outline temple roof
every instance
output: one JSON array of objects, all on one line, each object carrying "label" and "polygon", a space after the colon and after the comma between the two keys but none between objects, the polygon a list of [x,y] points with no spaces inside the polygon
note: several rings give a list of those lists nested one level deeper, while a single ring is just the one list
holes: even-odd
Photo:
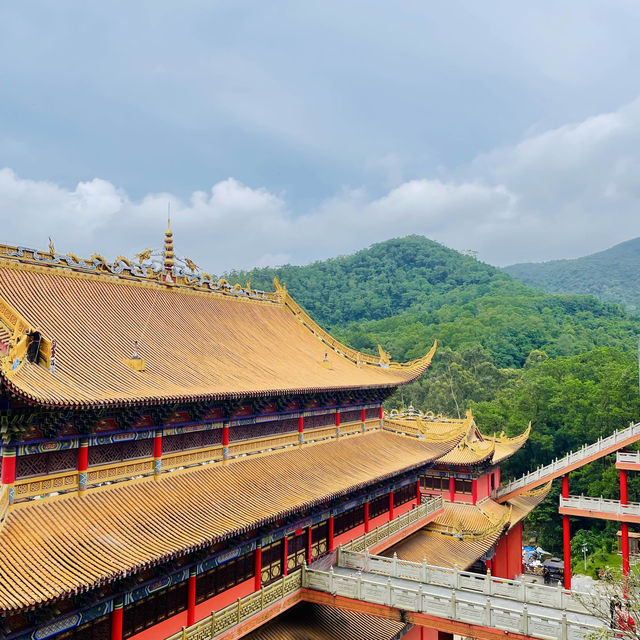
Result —
[{"label": "temple roof", "polygon": [[500,504],[489,498],[483,500],[474,505],[466,503],[453,503],[445,501],[443,513],[425,527],[386,551],[382,555],[391,555],[395,552],[400,559],[421,562],[426,559],[428,564],[446,567],[457,565],[459,569],[466,569],[490,550],[497,542],[505,530],[511,529],[529,514],[548,495],[551,483],[506,503]]},{"label": "temple roof", "polygon": [[[363,388],[390,388],[412,381],[429,366],[435,347],[423,358],[404,364],[393,363],[381,348],[378,356],[363,354],[344,346],[316,325],[277,281],[275,294],[213,280],[206,274],[178,271],[166,282],[167,274],[156,273],[150,266],[133,264],[123,257],[108,265],[100,255],[84,262],[71,254],[63,256],[0,245],[0,347],[8,354],[0,358],[0,376],[13,392],[32,402],[45,405],[86,407],[143,403],[184,402],[231,397],[311,392]],[[36,354],[26,357],[37,335]]]},{"label": "temple roof", "polygon": [[351,611],[337,609],[328,606],[309,603],[301,603],[244,637],[248,640],[369,640],[373,638],[377,640],[395,640],[401,638],[410,627],[404,622],[389,620]]},{"label": "temple roof", "polygon": [[452,444],[430,443],[379,430],[198,467],[163,474],[157,480],[146,478],[93,489],[83,497],[72,494],[18,504],[9,512],[0,531],[0,612],[35,605],[112,580],[149,565],[208,546],[215,542],[250,530],[409,470],[420,467],[446,452]]},{"label": "temple roof", "polygon": [[448,441],[456,440],[456,446],[440,459],[438,463],[447,466],[468,466],[488,462],[495,464],[511,456],[525,444],[530,434],[531,422],[523,433],[515,437],[509,438],[502,433],[498,436],[490,436],[481,433],[476,424],[471,411],[467,411],[464,419],[453,419],[428,413],[424,414],[411,407],[406,412],[393,411],[385,417],[385,427],[390,430],[416,436],[429,442]]}]

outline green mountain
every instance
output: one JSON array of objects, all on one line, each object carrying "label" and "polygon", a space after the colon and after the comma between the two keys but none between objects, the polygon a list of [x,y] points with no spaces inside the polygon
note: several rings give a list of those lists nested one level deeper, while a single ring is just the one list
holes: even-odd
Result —
[{"label": "green mountain", "polygon": [[638,320],[614,305],[599,302],[590,297],[550,295],[520,283],[498,269],[452,250],[421,236],[415,235],[380,243],[351,255],[313,263],[306,266],[286,266],[226,274],[231,281],[251,281],[253,287],[271,289],[274,276],[284,282],[293,296],[317,322],[355,348],[375,353],[379,342],[398,360],[412,359],[425,353],[436,337],[444,348],[458,350],[478,347],[489,353],[492,363],[500,367],[522,367],[533,350],[543,350],[549,356],[578,354],[596,347],[611,346],[633,349]]},{"label": "green mountain", "polygon": [[[378,342],[397,360],[408,360],[424,354],[437,337],[440,345],[430,370],[414,383],[400,388],[387,402],[388,408],[410,405],[459,418],[470,407],[484,433],[505,431],[510,435],[521,432],[531,420],[533,427],[530,440],[520,452],[501,465],[505,478],[520,474],[640,418],[636,348],[640,319],[619,305],[599,301],[593,296],[552,294],[519,282],[504,272],[418,235],[383,242],[351,255],[302,266],[288,266],[227,274],[230,281],[251,281],[254,287],[271,290],[273,276],[285,282],[293,296],[321,325],[351,347],[375,353]],[[572,492],[616,498],[615,465],[604,459],[572,474]],[[555,491],[530,520],[543,547],[555,550],[562,548]],[[611,542],[615,539],[615,524],[584,522],[584,529],[603,529],[598,535]],[[630,501],[640,499],[640,474],[629,478]],[[590,267],[597,276],[598,266]]]},{"label": "green mountain", "polygon": [[521,263],[505,267],[503,271],[524,283],[552,293],[568,293],[592,295],[603,301],[622,304],[632,311],[640,310],[640,286],[638,276],[640,272],[640,238],[636,238],[600,252],[576,259],[551,261],[540,263]]}]

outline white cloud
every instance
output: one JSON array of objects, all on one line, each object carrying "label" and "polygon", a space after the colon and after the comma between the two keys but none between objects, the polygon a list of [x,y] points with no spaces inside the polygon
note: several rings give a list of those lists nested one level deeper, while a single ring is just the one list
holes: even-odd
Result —
[{"label": "white cloud", "polygon": [[131,255],[146,247],[161,247],[167,207],[170,200],[177,253],[187,255],[215,274],[229,269],[274,264],[306,262],[356,250],[377,241],[413,233],[423,234],[457,249],[478,249],[481,259],[498,264],[581,255],[639,235],[638,214],[640,188],[640,99],[612,113],[591,117],[582,122],[531,135],[514,145],[485,154],[445,178],[424,178],[407,181],[374,199],[363,189],[345,189],[310,211],[293,213],[284,196],[261,188],[252,188],[232,178],[216,183],[209,191],[195,191],[186,202],[168,193],[151,194],[134,201],[125,191],[99,177],[68,190],[53,183],[23,179],[9,169],[0,170],[0,208],[3,242],[45,248],[48,235],[54,236],[58,250],[87,255],[96,251],[107,256]]}]

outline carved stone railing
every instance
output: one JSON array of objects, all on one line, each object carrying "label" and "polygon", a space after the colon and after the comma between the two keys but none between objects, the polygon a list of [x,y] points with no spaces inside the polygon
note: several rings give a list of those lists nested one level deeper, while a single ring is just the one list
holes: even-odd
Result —
[{"label": "carved stone railing", "polygon": [[532,605],[546,606],[581,613],[586,613],[585,607],[573,597],[572,592],[564,589],[559,582],[557,587],[538,584],[521,580],[513,580],[465,571],[403,560],[393,557],[387,557],[345,550],[341,550],[338,560],[338,566],[358,570],[363,572],[414,581],[426,585],[448,587],[453,589],[478,593],[488,596],[497,596]]},{"label": "carved stone railing", "polygon": [[640,451],[627,452],[623,451],[618,451],[616,455],[616,463],[631,464],[635,464],[640,465]]},{"label": "carved stone railing", "polygon": [[405,581],[390,577],[386,580],[365,574],[331,570],[327,572],[303,568],[303,588],[411,612],[423,613],[463,623],[486,627],[546,640],[580,640],[602,628],[601,622],[594,617],[584,613],[580,613],[581,620],[568,619],[566,611],[552,606],[535,606],[535,613],[530,612],[526,601],[513,602],[513,606],[500,595],[488,595],[478,598],[478,594],[455,587],[429,589],[428,585],[416,584],[415,588],[408,586]]},{"label": "carved stone railing", "polygon": [[633,503],[623,504],[618,500],[581,496],[570,496],[566,498],[559,496],[559,508],[570,508],[582,510],[599,512],[619,516],[640,516],[640,503]]},{"label": "carved stone railing", "polygon": [[443,500],[441,495],[427,500],[422,504],[414,509],[410,510],[394,519],[377,527],[372,531],[357,538],[340,547],[338,551],[339,559],[345,551],[358,552],[366,550],[390,537],[396,533],[432,514],[443,507]]},{"label": "carved stone railing", "polygon": [[533,471],[524,475],[520,478],[502,486],[495,493],[495,497],[499,498],[535,483],[539,484],[552,476],[557,477],[564,470],[575,464],[599,454],[604,455],[615,450],[616,445],[634,437],[640,437],[640,423],[635,423],[624,429],[617,431],[605,438],[601,438],[596,442],[582,448]]},{"label": "carved stone railing", "polygon": [[179,632],[167,638],[166,640],[209,640],[231,629],[235,626],[257,614],[279,601],[299,590],[302,585],[302,570],[290,574],[252,594],[241,598],[236,602],[216,612],[212,612],[208,617],[189,627],[185,627]]}]

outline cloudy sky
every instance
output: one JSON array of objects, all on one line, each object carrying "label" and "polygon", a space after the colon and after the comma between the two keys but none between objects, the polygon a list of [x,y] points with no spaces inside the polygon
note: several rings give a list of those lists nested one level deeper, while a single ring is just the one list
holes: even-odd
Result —
[{"label": "cloudy sky", "polygon": [[417,232],[457,249],[476,249],[481,259],[497,265],[583,255],[640,235],[640,75],[639,3],[633,0],[541,2],[376,1],[155,0],[99,3],[35,0],[0,5],[0,242],[45,248],[51,235],[59,251],[81,254],[130,255],[146,247],[160,247],[170,200],[177,250],[213,272],[257,265],[300,263],[350,252],[388,238]]}]

